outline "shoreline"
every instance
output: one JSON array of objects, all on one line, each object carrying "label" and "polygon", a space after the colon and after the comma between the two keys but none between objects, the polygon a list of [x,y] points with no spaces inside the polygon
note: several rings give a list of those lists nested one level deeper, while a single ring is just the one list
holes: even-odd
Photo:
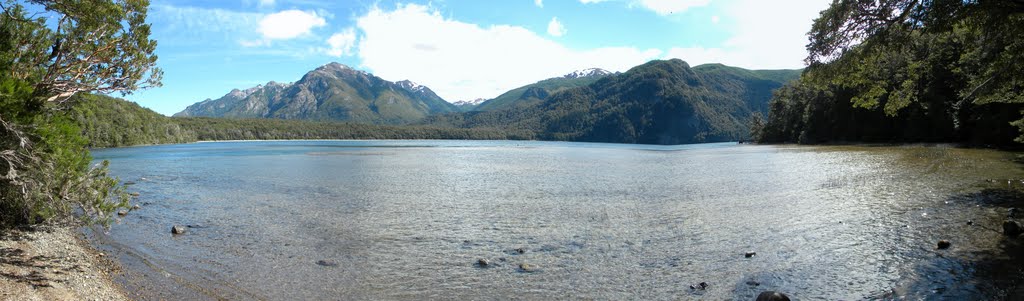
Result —
[{"label": "shoreline", "polygon": [[106,254],[92,247],[80,230],[69,227],[41,226],[25,229],[13,229],[0,231],[0,287],[0,300],[129,300],[124,290],[112,280],[112,275],[121,272],[120,266]]}]

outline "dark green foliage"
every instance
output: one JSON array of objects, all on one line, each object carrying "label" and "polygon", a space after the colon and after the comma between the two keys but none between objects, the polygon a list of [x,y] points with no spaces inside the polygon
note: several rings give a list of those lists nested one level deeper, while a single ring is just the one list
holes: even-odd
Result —
[{"label": "dark green foliage", "polygon": [[769,121],[759,140],[766,142],[822,143],[827,142],[956,142],[977,145],[1013,146],[1015,136],[1018,141],[1024,138],[1014,127],[1024,125],[1020,112],[1024,107],[1024,68],[1020,63],[1024,58],[1024,1],[919,1],[897,0],[864,2],[860,1],[838,0],[816,20],[810,35],[808,62],[812,64],[797,82],[778,91],[772,101]]},{"label": "dark green foliage", "polygon": [[21,2],[2,0],[4,12],[0,17],[0,148],[0,227],[49,222],[93,221],[108,221],[112,212],[118,208],[127,206],[127,195],[116,179],[106,176],[106,162],[90,168],[91,158],[87,148],[88,140],[81,135],[82,130],[67,112],[68,105],[77,101],[75,94],[87,92],[125,92],[159,84],[161,73],[155,66],[155,41],[149,39],[149,25],[145,24],[148,0],[109,0],[87,1],[37,0],[28,1],[42,6],[46,12],[29,18]]},{"label": "dark green foliage", "polygon": [[691,68],[682,60],[654,61],[634,68],[625,73],[604,77],[588,85],[553,93],[541,102],[519,106],[513,109],[430,116],[423,124],[470,128],[484,128],[534,132],[539,139],[627,143],[672,144],[739,140],[748,138],[750,116],[755,112],[766,112],[771,91],[784,83],[777,81],[796,77],[799,72],[794,70],[770,71],[753,71],[719,65],[705,65]]},{"label": "dark green foliage", "polygon": [[268,119],[187,118],[170,118],[172,122],[178,123],[184,132],[194,136],[199,140],[268,140],[291,139],[441,139],[464,140],[521,140],[534,139],[534,134],[523,131],[508,131],[489,129],[466,129],[429,126],[396,126],[355,123]]},{"label": "dark green foliage", "polygon": [[516,108],[523,108],[535,105],[547,99],[549,95],[572,88],[586,86],[595,82],[604,76],[584,76],[586,77],[570,78],[560,77],[547,79],[528,85],[511,90],[484,102],[472,109],[475,111],[491,111]]},{"label": "dark green foliage", "polygon": [[196,137],[194,132],[183,130],[179,124],[171,119],[131,102],[100,95],[82,95],[70,112],[73,117],[82,128],[82,132],[88,139],[90,147],[112,147],[155,144],[182,143],[196,141]]}]

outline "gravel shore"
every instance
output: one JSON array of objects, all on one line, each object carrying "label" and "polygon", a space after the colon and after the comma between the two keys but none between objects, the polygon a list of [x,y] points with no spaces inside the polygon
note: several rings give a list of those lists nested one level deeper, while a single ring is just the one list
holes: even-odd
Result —
[{"label": "gravel shore", "polygon": [[69,228],[49,227],[39,227],[34,229],[24,230],[0,230],[0,300],[127,300],[122,289],[112,282],[109,275],[117,271],[117,265],[112,262],[103,254],[91,248],[78,231]]}]

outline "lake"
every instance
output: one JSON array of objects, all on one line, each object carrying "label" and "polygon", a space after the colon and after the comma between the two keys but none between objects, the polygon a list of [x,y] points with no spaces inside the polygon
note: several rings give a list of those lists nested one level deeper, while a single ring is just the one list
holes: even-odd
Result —
[{"label": "lake", "polygon": [[[1009,207],[1020,206],[1023,172],[1016,153],[935,146],[876,147],[868,146],[821,147],[714,144],[667,146],[512,141],[271,141],[267,142],[214,142],[93,150],[95,159],[111,161],[111,174],[131,183],[141,208],[117,220],[105,233],[90,233],[95,245],[115,257],[125,269],[119,280],[136,298],[155,299],[588,299],[752,299],[763,290],[779,290],[796,299],[996,299],[1021,294],[1022,238],[1005,238],[1000,232]],[[171,225],[188,226],[186,234],[171,235]],[[950,249],[936,250],[937,240],[950,240]]]}]

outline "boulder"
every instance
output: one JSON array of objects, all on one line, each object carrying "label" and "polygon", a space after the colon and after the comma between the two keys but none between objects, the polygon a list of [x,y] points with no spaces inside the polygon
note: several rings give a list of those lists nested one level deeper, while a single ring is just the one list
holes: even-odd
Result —
[{"label": "boulder", "polygon": [[1015,237],[1021,234],[1024,229],[1020,223],[1016,221],[1010,220],[1006,220],[1003,224],[1003,234],[1011,237]]},{"label": "boulder", "polygon": [[1008,211],[1008,217],[1010,218],[1014,218],[1019,216],[1020,214],[1020,210],[1017,208],[1010,208],[1006,211]]},{"label": "boulder", "polygon": [[756,255],[756,252],[747,252],[744,254],[745,258],[750,258]]},{"label": "boulder", "polygon": [[709,285],[705,282],[701,282],[698,284],[694,285],[690,285],[690,289],[699,290],[705,290]]},{"label": "boulder", "polygon": [[939,249],[948,249],[951,245],[951,243],[949,241],[945,240],[940,240],[939,242],[938,240],[937,247]]},{"label": "boulder", "polygon": [[757,296],[756,301],[790,301],[789,297],[785,294],[773,291],[764,291]]},{"label": "boulder", "polygon": [[177,225],[173,225],[175,226],[172,226],[171,233],[174,234],[182,234],[186,232],[186,228],[182,226]]}]

